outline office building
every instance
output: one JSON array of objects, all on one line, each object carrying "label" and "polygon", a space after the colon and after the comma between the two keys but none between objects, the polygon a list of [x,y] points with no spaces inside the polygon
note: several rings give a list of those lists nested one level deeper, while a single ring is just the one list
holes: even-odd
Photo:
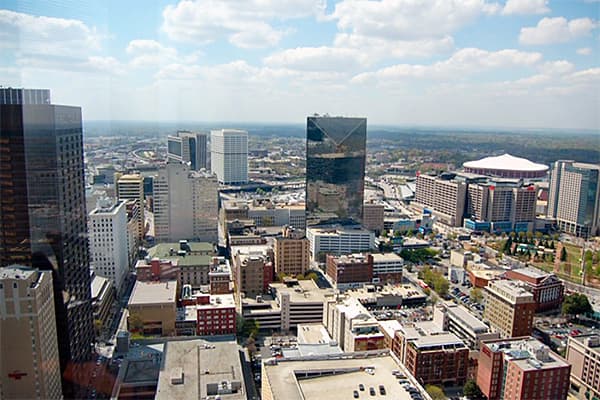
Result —
[{"label": "office building", "polygon": [[51,103],[51,99],[50,90],[46,89],[7,88],[0,87],[0,105],[42,105]]},{"label": "office building", "polygon": [[211,170],[217,177],[219,183],[230,185],[245,184],[248,180],[248,132],[241,130],[225,129],[211,131]]},{"label": "office building", "polygon": [[320,116],[307,117],[306,191],[306,214],[307,226],[339,224],[362,224],[363,215],[364,183],[366,149],[367,123],[366,118],[351,118]]},{"label": "office building", "polygon": [[373,260],[373,282],[378,283],[393,284],[402,283],[402,277],[404,261],[402,257],[394,253],[389,253],[383,254],[376,253],[372,254]]},{"label": "office building", "polygon": [[595,400],[600,399],[600,334],[592,335],[569,337],[565,357],[568,363],[571,364],[571,391],[576,395],[578,399]]},{"label": "office building", "polygon": [[160,168],[158,175],[154,182],[154,204],[155,226],[155,238],[158,242],[177,241],[184,239],[217,243],[218,227],[218,184],[214,176],[204,171],[192,171],[188,165],[171,162]]},{"label": "office building", "polygon": [[527,290],[532,293],[536,304],[536,312],[543,312],[559,308],[563,301],[564,295],[564,284],[556,275],[532,268],[523,268],[506,271],[505,276],[510,279],[519,281],[524,283]]},{"label": "office building", "polygon": [[306,217],[304,203],[296,203],[292,204],[284,203],[276,203],[269,199],[264,199],[242,200],[236,199],[234,200],[222,200],[221,215],[223,227],[229,222],[237,220],[251,220],[255,223],[256,227],[261,227],[288,226],[300,230],[304,230],[306,225]]},{"label": "office building", "polygon": [[343,288],[357,286],[372,282],[373,276],[373,257],[369,254],[356,254],[336,256],[327,254],[326,257],[326,274],[336,287]]},{"label": "office building", "polygon": [[482,343],[479,358],[477,374],[477,384],[487,399],[493,400],[566,399],[569,387],[569,377],[571,366],[561,357],[551,352],[549,348],[533,337],[517,337],[509,339],[486,341]]},{"label": "office building", "polygon": [[414,206],[431,211],[438,220],[446,225],[458,227],[462,225],[466,204],[466,197],[468,184],[465,182],[454,180],[455,175],[451,174],[441,176],[441,177],[420,174],[417,176]]},{"label": "office building", "polygon": [[160,368],[156,390],[155,400],[192,399],[208,399],[243,400],[252,398],[246,390],[240,355],[242,349],[231,336],[220,336],[212,338],[206,337],[202,339],[169,341],[164,344],[164,368]]},{"label": "office building", "polygon": [[197,335],[201,336],[212,335],[236,334],[236,313],[235,302],[233,294],[224,294],[222,295],[208,295],[199,297],[200,301],[196,305],[191,307],[196,312],[197,328]]},{"label": "office building", "polygon": [[556,223],[559,229],[567,233],[586,238],[600,234],[600,164],[588,164],[562,160],[554,163],[551,171],[548,204],[548,216],[556,219]]},{"label": "office building", "polygon": [[52,275],[51,271],[41,271],[17,265],[0,268],[0,397],[4,399],[62,399],[61,377],[53,292]]},{"label": "office building", "polygon": [[374,231],[377,236],[384,230],[384,216],[385,206],[382,204],[378,204],[368,203],[363,205],[363,217],[362,224],[365,229]]},{"label": "office building", "polygon": [[102,334],[102,330],[106,327],[106,323],[111,321],[110,320],[111,309],[114,304],[114,301],[116,297],[114,286],[110,279],[99,276],[94,274],[92,278],[91,285],[92,305],[96,331],[96,335],[99,336]]},{"label": "office building", "polygon": [[334,228],[315,228],[308,228],[306,235],[310,244],[309,248],[312,261],[313,260],[325,261],[325,254],[339,255],[372,250],[375,246],[375,236],[373,232],[360,228],[356,228],[348,227],[344,228],[340,227]]},{"label": "office building", "polygon": [[167,161],[176,161],[182,163],[189,163],[191,169],[195,171],[207,168],[207,134],[203,133],[193,133],[189,131],[178,131],[176,136],[169,135],[167,139]]},{"label": "office building", "polygon": [[125,200],[125,205],[127,221],[127,242],[129,266],[133,267],[138,258],[140,247],[142,244],[139,237],[139,228],[140,214],[142,211],[137,200],[128,199],[130,200]]},{"label": "office building", "polygon": [[176,280],[162,282],[152,281],[145,282],[141,281],[136,281],[128,303],[129,316],[128,317],[128,330],[131,332],[138,332],[144,335],[175,336],[175,322],[177,313],[176,304],[178,294],[177,289],[178,284]]},{"label": "office building", "polygon": [[265,292],[268,286],[273,280],[273,265],[266,246],[249,246],[245,247],[239,246],[231,247],[231,252],[233,264],[233,276],[237,295],[240,296],[243,292],[245,296],[253,298]]},{"label": "office building", "polygon": [[145,222],[144,205],[145,207],[144,198],[144,178],[139,174],[130,174],[122,175],[118,174],[116,177],[117,182],[116,185],[117,198],[120,200],[134,200],[138,207],[138,212],[135,216],[137,221],[137,240],[138,246],[141,245],[145,235]]},{"label": "office building", "polygon": [[498,339],[500,336],[498,332],[492,332],[489,326],[484,323],[474,315],[464,306],[448,302],[443,302],[436,305],[434,309],[433,321],[444,330],[454,334],[458,337],[472,350],[479,350],[480,342],[484,340]]},{"label": "office building", "polygon": [[118,292],[121,291],[124,280],[126,279],[129,268],[129,255],[127,231],[127,220],[125,202],[122,200],[113,201],[109,199],[102,199],[97,204],[97,208],[90,212],[89,217],[89,237],[91,260],[95,274],[110,279]]},{"label": "office building", "polygon": [[274,252],[275,274],[282,274],[294,276],[305,273],[309,269],[310,261],[309,243],[308,239],[304,237],[304,231],[285,226],[282,231],[282,235],[274,238]]},{"label": "office building", "polygon": [[[15,264],[30,265],[41,270],[53,272],[53,286],[61,371],[90,359],[94,333],[90,287],[89,258],[87,238],[87,217],[84,184],[81,108],[48,104],[13,104],[0,106],[0,188],[0,266]],[[62,381],[65,397],[77,395],[79,376],[74,376],[68,381]]]},{"label": "office building", "polygon": [[463,385],[467,378],[469,363],[469,350],[462,341],[455,334],[447,332],[432,322],[420,322],[409,326],[404,326],[395,332],[395,336],[392,343],[392,350],[415,378],[423,384],[450,385]]},{"label": "office building", "polygon": [[498,280],[489,282],[484,291],[486,301],[486,305],[483,316],[490,324],[494,331],[499,332],[502,338],[506,338],[531,335],[533,324],[533,319],[536,308],[536,304],[532,293],[528,292],[522,285],[513,281]]}]

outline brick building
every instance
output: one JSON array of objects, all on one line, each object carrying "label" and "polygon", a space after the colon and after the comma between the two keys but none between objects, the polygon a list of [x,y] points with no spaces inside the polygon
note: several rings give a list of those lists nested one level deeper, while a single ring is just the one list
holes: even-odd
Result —
[{"label": "brick building", "polygon": [[357,254],[339,256],[327,255],[326,260],[326,273],[337,286],[341,284],[368,283],[372,282],[373,276],[373,256],[369,254],[366,255],[358,254]]},{"label": "brick building", "polygon": [[533,295],[536,306],[536,312],[541,312],[555,309],[561,306],[564,295],[564,284],[556,275],[531,268],[524,268],[522,269],[510,270],[505,273],[506,278],[520,281],[525,283],[527,288]]},{"label": "brick building", "polygon": [[500,280],[496,281],[491,281],[485,288],[486,306],[484,312],[484,319],[487,319],[494,330],[500,333],[501,337],[507,338],[531,335],[533,324],[533,318],[536,308],[536,304],[532,294],[524,288],[524,284],[513,281]]}]

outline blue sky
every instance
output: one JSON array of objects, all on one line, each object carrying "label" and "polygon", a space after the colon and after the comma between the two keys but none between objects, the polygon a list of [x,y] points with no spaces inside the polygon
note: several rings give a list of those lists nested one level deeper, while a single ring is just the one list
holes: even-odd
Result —
[{"label": "blue sky", "polygon": [[51,88],[54,103],[82,105],[85,119],[281,122],[302,122],[307,114],[327,112],[334,115],[365,116],[374,124],[509,127],[585,128],[600,131],[600,0],[212,0],[182,1],[144,0],[66,1],[3,0],[0,10],[0,85]]}]

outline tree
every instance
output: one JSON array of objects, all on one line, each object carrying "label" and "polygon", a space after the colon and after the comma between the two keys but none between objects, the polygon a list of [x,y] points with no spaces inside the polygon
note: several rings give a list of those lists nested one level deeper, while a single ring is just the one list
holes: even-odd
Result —
[{"label": "tree", "polygon": [[567,315],[571,315],[584,314],[589,313],[593,311],[592,307],[586,295],[584,294],[575,293],[565,298],[562,305],[562,313]]},{"label": "tree", "polygon": [[425,389],[429,395],[430,395],[433,400],[446,400],[447,398],[443,390],[443,389],[438,386],[432,385],[425,385]]},{"label": "tree", "polygon": [[483,294],[480,288],[474,288],[471,290],[470,297],[473,302],[475,302],[480,303],[483,299]]},{"label": "tree", "polygon": [[133,332],[142,332],[144,323],[140,316],[136,314],[130,314],[128,318],[128,320],[129,330]]},{"label": "tree", "polygon": [[567,260],[567,251],[565,246],[563,246],[561,250],[560,257],[560,261],[564,261],[563,262]]},{"label": "tree", "polygon": [[463,388],[463,395],[472,400],[477,400],[484,399],[484,396],[477,384],[474,380],[470,379],[465,384]]},{"label": "tree", "polygon": [[305,275],[306,280],[307,279],[308,279],[312,280],[316,282],[318,279],[319,278],[317,273],[313,272],[310,272]]}]

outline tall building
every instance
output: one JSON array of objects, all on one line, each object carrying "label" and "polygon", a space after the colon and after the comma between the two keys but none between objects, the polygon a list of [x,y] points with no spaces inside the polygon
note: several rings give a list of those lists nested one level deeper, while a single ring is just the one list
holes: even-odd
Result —
[{"label": "tall building", "polygon": [[135,200],[138,206],[138,214],[136,215],[138,227],[137,237],[138,241],[137,246],[141,245],[145,235],[144,195],[144,178],[139,174],[127,174],[118,177],[116,187],[118,200]]},{"label": "tall building", "polygon": [[579,399],[587,399],[596,400],[600,399],[600,335],[594,335],[569,337],[566,352],[566,359],[571,365],[571,387]]},{"label": "tall building", "polygon": [[51,102],[50,90],[46,89],[35,89],[13,88],[0,88],[0,105],[11,105],[9,104],[17,105],[24,104],[28,105],[37,104],[50,104]]},{"label": "tall building", "polygon": [[[13,104],[0,106],[0,200],[0,266],[15,264],[30,265],[43,271],[52,271],[55,308],[59,346],[60,362],[62,370],[90,359],[94,338],[94,331],[91,298],[84,181],[81,108],[48,104]],[[66,397],[74,394],[73,378],[62,382]]]},{"label": "tall building", "polygon": [[306,235],[309,241],[309,248],[312,261],[318,260],[324,262],[325,260],[325,254],[332,254],[339,255],[372,250],[375,246],[375,236],[373,232],[360,228],[308,228]]},{"label": "tall building", "polygon": [[225,184],[242,184],[248,182],[248,132],[241,130],[225,129],[211,131],[211,171],[216,174],[219,182]]},{"label": "tall building", "polygon": [[121,290],[129,268],[129,258],[126,204],[122,199],[115,202],[109,199],[103,199],[98,201],[97,208],[90,212],[89,217],[89,239],[91,256],[91,260],[96,274],[111,280],[117,291]]},{"label": "tall building", "polygon": [[190,165],[192,170],[199,170],[207,168],[207,134],[203,133],[194,133],[187,131],[178,131],[176,136],[168,135],[167,157],[168,161],[177,161],[191,164]]},{"label": "tall building", "polygon": [[536,304],[536,312],[543,312],[559,308],[563,301],[564,293],[564,283],[555,275],[551,273],[547,273],[533,268],[524,268],[520,269],[515,269],[506,271],[505,276],[510,279],[521,281],[525,284],[526,289],[532,293]]},{"label": "tall building", "polygon": [[430,210],[443,223],[450,226],[462,226],[463,219],[466,205],[466,198],[468,183],[454,180],[455,174],[443,175],[440,177],[421,174],[417,177],[416,186],[415,199],[414,204]]},{"label": "tall building", "polygon": [[533,319],[536,309],[536,305],[533,294],[529,292],[520,284],[513,281],[497,280],[489,283],[485,288],[486,306],[484,312],[484,318],[487,319],[494,330],[500,333],[501,337],[506,338],[531,335],[533,326]]},{"label": "tall building", "polygon": [[378,236],[384,229],[384,216],[385,206],[382,204],[367,203],[363,205],[363,226],[365,229],[374,231]]},{"label": "tall building", "polygon": [[51,271],[42,271],[14,265],[0,269],[0,399],[61,399],[62,395],[57,333],[55,316],[52,277]]},{"label": "tall building", "polygon": [[317,225],[346,224],[361,224],[363,219],[364,180],[365,170],[367,125],[367,118],[351,118],[320,116],[307,117],[306,174],[306,227]]},{"label": "tall building", "polygon": [[272,272],[273,266],[269,257],[263,246],[250,246],[246,247],[232,247],[231,252],[232,253],[234,282],[238,299],[242,292],[246,297],[253,298],[264,293],[268,286],[272,281],[273,276]]},{"label": "tall building", "polygon": [[299,274],[303,274],[309,269],[310,263],[309,241],[304,236],[304,232],[288,227],[284,227],[282,234],[274,239],[274,251],[275,271],[276,275],[280,273],[295,276]]},{"label": "tall building", "polygon": [[569,388],[569,377],[571,366],[561,357],[551,352],[549,348],[533,337],[514,337],[516,338],[491,340],[482,342],[477,371],[477,383],[487,399],[494,400],[566,399]]},{"label": "tall building", "polygon": [[588,164],[562,160],[554,163],[551,172],[548,205],[548,216],[556,219],[557,227],[565,232],[586,238],[600,234],[600,164]]},{"label": "tall building", "polygon": [[204,171],[192,171],[188,165],[177,163],[168,163],[159,170],[154,183],[154,195],[155,237],[158,242],[177,241],[186,239],[216,243],[217,239],[218,211],[218,184],[214,176]]}]

